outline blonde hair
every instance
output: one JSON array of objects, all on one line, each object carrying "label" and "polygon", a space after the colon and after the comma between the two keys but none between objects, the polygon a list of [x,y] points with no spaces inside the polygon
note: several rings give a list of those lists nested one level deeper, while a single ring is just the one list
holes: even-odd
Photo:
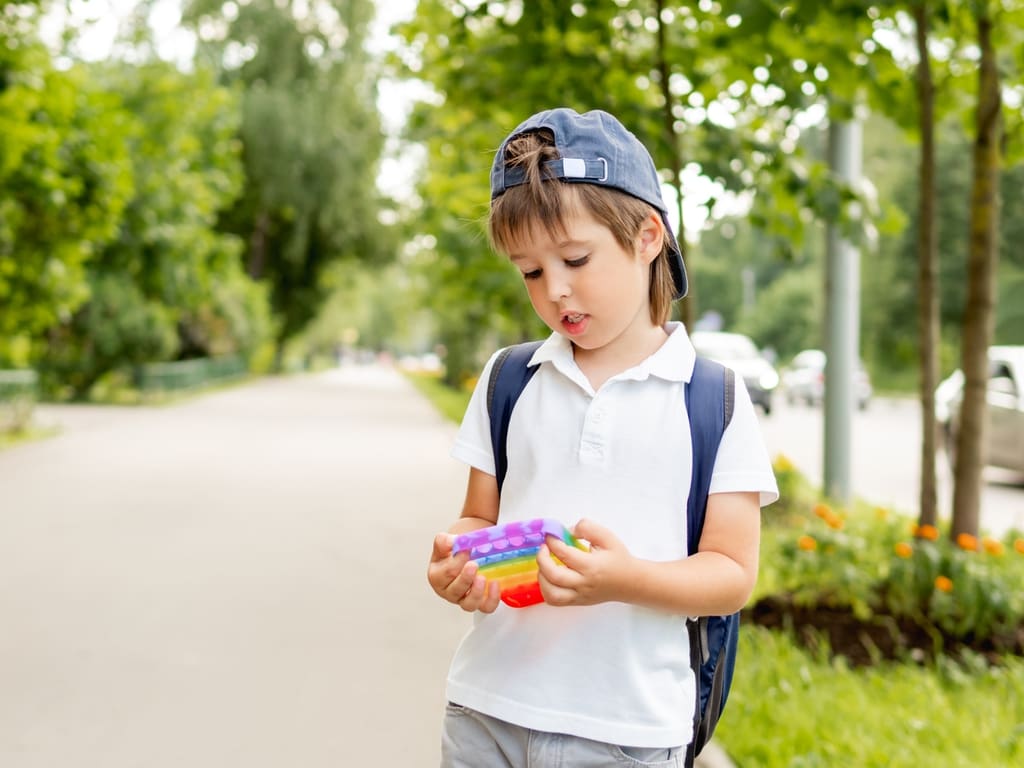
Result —
[{"label": "blonde hair", "polygon": [[[547,172],[544,163],[560,158],[551,132],[542,130],[516,137],[507,145],[505,161],[508,166],[522,168],[526,179],[525,183],[510,188],[491,202],[488,224],[491,243],[496,250],[503,253],[511,253],[517,244],[528,238],[538,223],[551,237],[564,237],[566,233],[566,219],[575,212],[584,210],[609,229],[617,243],[626,251],[632,253],[643,223],[652,213],[661,216],[651,205],[616,189],[586,183],[560,182]],[[656,325],[662,325],[669,320],[675,290],[668,258],[669,239],[665,236],[661,251],[650,265],[649,298],[651,320]]]}]

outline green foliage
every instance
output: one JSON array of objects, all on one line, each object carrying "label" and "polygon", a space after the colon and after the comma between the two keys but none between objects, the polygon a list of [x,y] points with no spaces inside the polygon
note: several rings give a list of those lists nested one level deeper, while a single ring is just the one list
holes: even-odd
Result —
[{"label": "green foliage", "polygon": [[248,274],[266,283],[277,323],[275,330],[280,352],[285,341],[299,334],[318,313],[330,292],[325,282],[331,264],[340,259],[383,260],[393,248],[392,237],[378,219],[380,204],[375,188],[376,171],[383,144],[375,102],[374,77],[363,44],[373,5],[368,0],[326,3],[318,14],[303,14],[294,5],[261,0],[242,5],[196,0],[187,4],[184,22],[200,32],[213,22],[222,28],[221,35],[200,34],[200,57],[215,68],[224,82],[237,85],[242,93],[241,135],[246,178],[243,194],[221,219],[221,228],[238,236],[246,246],[245,263]]},{"label": "green foliage", "polygon": [[[415,225],[434,239],[420,260],[449,357],[453,383],[473,371],[494,344],[536,334],[515,276],[486,254],[481,223],[486,213],[488,168],[494,146],[519,119],[556,101],[578,109],[603,108],[619,114],[652,150],[658,165],[668,172],[680,158],[729,191],[744,193],[753,203],[745,218],[756,234],[723,239],[708,231],[687,256],[701,312],[713,309],[784,355],[820,344],[821,304],[785,305],[812,284],[792,277],[771,290],[787,260],[796,270],[821,268],[822,222],[837,222],[845,235],[862,245],[864,357],[872,370],[912,371],[915,366],[916,292],[916,99],[913,70],[904,55],[908,42],[905,3],[799,2],[782,8],[745,2],[707,4],[663,3],[660,24],[650,3],[480,4],[435,0],[419,3],[415,19],[400,30],[407,43],[403,74],[428,81],[439,98],[417,108],[408,137],[428,146],[428,163],[420,191],[425,204]],[[940,116],[953,117],[941,145],[945,164],[939,173],[944,332],[955,339],[963,300],[968,162],[957,120],[970,111],[974,62],[966,44],[967,18],[950,20],[936,8],[935,34],[947,55],[936,64]],[[856,103],[868,102],[882,116],[869,119],[865,134],[867,189],[848,189],[828,172],[824,131],[809,125],[807,109],[827,107],[830,117],[848,120]],[[741,319],[739,273],[753,268],[760,301]],[[663,71],[668,74],[673,129],[666,130]],[[1000,26],[1001,44],[1013,51],[1011,17]],[[781,306],[789,309],[787,322],[774,319]],[[1002,219],[1008,226],[1024,217],[1009,213]],[[1012,198],[1023,186],[1010,183]]]},{"label": "green foliage", "polygon": [[68,317],[88,298],[84,269],[99,249],[115,237],[120,217],[131,194],[131,175],[126,144],[126,117],[119,109],[117,99],[88,78],[82,67],[58,73],[43,59],[35,57],[28,61],[32,69],[7,71],[6,86],[0,92],[0,250],[0,362],[28,364],[43,331]]},{"label": "green foliage", "polygon": [[331,294],[319,316],[291,346],[303,347],[307,353],[336,354],[338,350],[356,347],[380,351],[387,350],[396,355],[431,351],[436,332],[434,314],[424,309],[414,279],[404,265],[369,265],[352,260],[332,265],[326,282]]},{"label": "green foliage", "polygon": [[1024,540],[1019,532],[1008,533],[1003,539],[964,537],[955,542],[934,528],[914,526],[909,520],[881,509],[843,513],[819,501],[802,514],[788,517],[788,527],[775,529],[767,536],[763,561],[772,574],[767,579],[771,589],[791,597],[797,605],[847,608],[862,619],[881,616],[909,619],[934,635],[941,651],[941,636],[963,642],[985,638],[996,648],[1012,648],[1017,629],[1024,623],[1024,596],[1018,586],[1024,582]]},{"label": "green foliage", "polygon": [[1024,541],[1017,532],[1002,539],[985,538],[980,541],[963,533],[955,543],[946,536],[939,536],[934,542],[920,535],[912,542],[902,541],[896,558],[891,562],[889,574],[882,587],[884,608],[894,614],[920,617],[925,624],[938,628],[953,638],[1006,638],[1012,635],[1024,620],[1024,598],[1019,585],[1024,582]]},{"label": "green foliage", "polygon": [[132,195],[120,218],[117,237],[99,247],[87,269],[88,300],[81,308],[49,329],[40,365],[48,390],[69,387],[73,396],[82,396],[107,373],[119,367],[170,359],[251,351],[269,335],[271,326],[265,291],[244,276],[240,262],[241,242],[234,236],[215,231],[218,214],[235,200],[242,186],[242,167],[239,159],[237,98],[229,91],[216,85],[208,71],[185,74],[164,63],[136,66],[116,65],[92,68],[92,79],[120,96],[119,108],[111,114],[123,124],[122,142],[128,154],[125,163],[133,182]]},{"label": "green foliage", "polygon": [[[799,87],[780,92],[779,100],[768,99],[760,69],[768,59],[754,15],[766,9],[743,5],[751,20],[735,25],[732,4],[666,3],[659,19],[650,3],[531,3],[514,6],[436,1],[418,3],[416,19],[399,29],[409,46],[403,74],[428,81],[443,104],[422,104],[414,113],[408,137],[426,144],[429,158],[420,191],[424,204],[416,225],[434,239],[421,260],[447,352],[451,382],[476,370],[497,335],[500,343],[536,334],[538,328],[514,273],[487,253],[482,226],[488,199],[487,179],[494,147],[508,131],[531,113],[558,104],[582,110],[602,108],[617,114],[650,148],[669,185],[682,182],[671,173],[690,164],[730,191],[761,191],[765,201],[754,215],[789,252],[800,245],[810,208],[823,205],[828,193],[834,209],[853,198],[826,176],[822,163],[790,162],[799,147],[790,138],[799,109],[812,102]],[[690,256],[691,270],[701,262],[699,252]]]},{"label": "green foliage", "polygon": [[[895,211],[900,215],[884,214],[890,228],[880,231],[877,246],[861,251],[861,352],[875,382],[883,388],[905,391],[914,390],[919,356],[917,345],[917,158],[914,146],[888,119],[874,115],[865,131],[865,173],[875,187],[881,211]],[[818,348],[822,345],[824,233],[818,227],[791,261],[783,261],[764,244],[764,234],[753,230],[748,221],[732,216],[716,222],[703,234],[693,275],[702,309],[719,311],[727,326],[749,334],[762,346],[772,346],[783,360],[803,348]],[[970,165],[963,160],[969,153],[967,140],[956,123],[948,121],[940,127],[938,166],[938,224],[941,331],[940,368],[944,375],[960,365],[959,338],[965,299],[967,228]],[[1017,297],[1021,290],[1022,253],[1018,245],[1024,235],[1024,165],[1006,169],[1001,176],[1000,253],[995,333],[996,343],[1017,343],[1024,338],[1024,311]],[[743,309],[741,271],[750,269],[755,277],[754,305]],[[806,134],[807,152],[814,154],[813,134]]]},{"label": "green foliage", "polygon": [[815,269],[789,270],[761,291],[755,305],[742,313],[737,326],[738,330],[752,336],[762,348],[771,347],[786,360],[801,349],[821,347],[820,338],[821,319],[824,311],[824,281]]},{"label": "green foliage", "polygon": [[140,364],[147,361],[170,359],[178,347],[173,309],[156,300],[147,299],[139,286],[128,275],[103,273],[95,276],[91,283],[90,300],[75,316],[72,322],[50,331],[51,345],[42,367],[46,388],[52,392],[63,392],[64,387],[70,388],[68,394],[79,397],[86,395],[94,383],[104,374],[125,364]]},{"label": "green foliage", "polygon": [[841,658],[829,659],[827,653],[813,654],[798,646],[788,635],[754,627],[742,628],[736,674],[723,717],[714,735],[736,764],[749,768],[831,768],[835,766],[887,766],[893,768],[916,768],[927,765],[961,768],[1016,765],[1024,758],[1024,660],[1007,657],[1002,665],[941,663],[934,667],[895,664],[851,670]]}]

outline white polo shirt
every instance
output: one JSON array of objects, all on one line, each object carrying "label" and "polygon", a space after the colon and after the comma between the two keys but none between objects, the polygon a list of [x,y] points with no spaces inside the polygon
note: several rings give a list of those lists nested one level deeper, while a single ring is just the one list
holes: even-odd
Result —
[{"label": "white polo shirt", "polygon": [[[685,503],[689,493],[692,460],[690,433],[682,386],[691,377],[696,353],[681,323],[670,323],[667,342],[644,362],[609,379],[595,392],[574,361],[570,341],[555,333],[536,351],[530,363],[542,363],[513,408],[507,440],[508,468],[501,495],[500,522],[549,516],[571,527],[583,516],[613,531],[634,556],[655,561],[679,560],[688,556]],[[684,617],[618,602],[594,606],[558,608],[541,604],[518,610],[501,604],[493,615],[476,614],[473,625],[455,654],[448,677],[448,700],[529,729],[570,734],[622,746],[665,747],[685,745],[691,740],[695,692]],[[735,409],[716,458],[710,492],[759,492],[762,506],[776,500],[778,490],[749,396],[740,377],[736,377]],[[495,474],[485,394],[494,356],[485,367],[456,438],[451,455],[484,472]]]}]

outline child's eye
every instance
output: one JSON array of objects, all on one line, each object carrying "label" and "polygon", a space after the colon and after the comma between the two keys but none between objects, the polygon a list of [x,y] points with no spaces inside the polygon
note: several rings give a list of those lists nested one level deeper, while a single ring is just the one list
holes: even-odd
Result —
[{"label": "child's eye", "polygon": [[529,280],[538,279],[541,275],[541,269],[537,269],[528,272],[524,272],[523,275],[524,279]]},{"label": "child's eye", "polygon": [[573,267],[580,267],[586,264],[589,260],[589,256],[584,256],[578,259],[568,260],[565,262],[568,266]]}]

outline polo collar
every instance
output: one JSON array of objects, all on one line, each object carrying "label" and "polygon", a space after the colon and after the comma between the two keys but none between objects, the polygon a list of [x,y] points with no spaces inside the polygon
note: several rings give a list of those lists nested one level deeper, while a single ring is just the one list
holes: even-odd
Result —
[{"label": "polo collar", "polygon": [[[665,327],[669,336],[658,350],[635,366],[616,375],[612,379],[624,379],[641,380],[653,376],[669,381],[689,381],[692,376],[696,355],[695,350],[681,322],[668,322]],[[528,365],[534,365],[549,362],[564,375],[575,381],[581,374],[574,361],[572,343],[559,333],[552,333],[534,353]]]}]

